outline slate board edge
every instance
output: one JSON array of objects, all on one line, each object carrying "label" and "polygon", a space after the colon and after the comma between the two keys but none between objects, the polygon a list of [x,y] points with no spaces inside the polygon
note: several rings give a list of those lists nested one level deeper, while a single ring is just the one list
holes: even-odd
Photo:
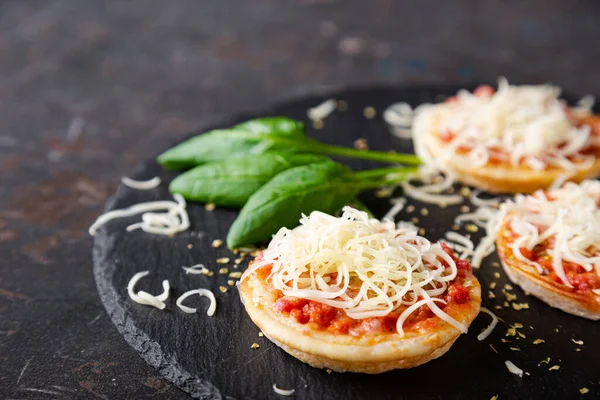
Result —
[{"label": "slate board edge", "polygon": [[[150,365],[156,369],[166,379],[180,389],[189,394],[194,398],[203,399],[221,399],[230,397],[223,397],[218,389],[208,381],[195,378],[187,372],[173,359],[167,360],[158,344],[140,331],[134,328],[134,323],[126,316],[126,311],[116,300],[117,294],[108,282],[112,281],[112,275],[118,266],[112,260],[102,259],[102,249],[112,246],[112,240],[109,236],[100,231],[94,241],[93,255],[94,277],[101,301],[112,322],[128,344]],[[112,208],[115,202],[114,195],[107,203],[107,210]],[[140,332],[136,336],[131,332]],[[107,256],[111,252],[104,252]]]}]

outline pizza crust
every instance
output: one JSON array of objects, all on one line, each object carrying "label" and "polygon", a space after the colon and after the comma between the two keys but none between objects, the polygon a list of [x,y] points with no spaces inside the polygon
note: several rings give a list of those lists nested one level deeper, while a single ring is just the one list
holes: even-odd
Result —
[{"label": "pizza crust", "polygon": [[[273,294],[268,292],[264,282],[260,280],[256,274],[251,274],[239,286],[240,296],[250,317],[254,322],[271,341],[296,358],[317,368],[327,368],[339,372],[358,372],[374,374],[394,369],[411,368],[425,363],[446,353],[461,333],[458,329],[442,321],[439,327],[421,334],[409,331],[401,339],[396,333],[376,334],[369,334],[358,337],[345,334],[334,334],[328,331],[311,328],[310,324],[304,325],[273,311],[273,305],[276,299]],[[470,277],[465,281],[470,283],[470,301],[464,313],[454,317],[468,327],[479,313],[481,299],[481,289],[476,277]]]},{"label": "pizza crust", "polygon": [[[516,167],[506,164],[497,164],[473,167],[469,167],[470,161],[466,156],[455,155],[445,163],[444,167],[453,173],[459,182],[493,193],[531,193],[539,189],[544,189],[550,187],[554,181],[570,171],[555,167],[550,167],[544,170],[536,170],[521,166]],[[578,183],[586,179],[594,178],[600,175],[600,158],[596,160],[589,168],[578,170],[567,180]],[[436,134],[430,133],[425,139],[425,143],[428,149],[434,157],[439,156],[443,149],[445,144]]]},{"label": "pizza crust", "polygon": [[592,297],[572,292],[565,286],[545,278],[543,275],[539,274],[535,268],[514,258],[512,251],[503,238],[504,229],[501,229],[497,241],[497,247],[500,260],[504,270],[512,282],[520,286],[523,290],[545,302],[552,307],[556,308],[573,315],[593,320],[600,320],[600,296]]}]

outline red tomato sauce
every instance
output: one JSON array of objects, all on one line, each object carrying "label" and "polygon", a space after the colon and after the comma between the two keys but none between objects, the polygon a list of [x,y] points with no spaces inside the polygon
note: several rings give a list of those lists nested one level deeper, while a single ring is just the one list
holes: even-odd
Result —
[{"label": "red tomato sauce", "polygon": [[[361,319],[350,318],[343,310],[311,300],[287,296],[269,285],[270,290],[278,292],[279,297],[274,304],[274,310],[302,324],[312,323],[314,327],[334,333],[349,334],[353,336],[360,336],[367,333],[392,333],[397,332],[397,321],[405,308],[396,309],[386,316]],[[465,260],[459,260],[448,246],[442,244],[443,248],[453,259],[457,265],[458,272],[456,278],[450,282],[448,288],[445,293],[437,297],[442,299],[448,303],[435,303],[441,309],[450,314],[460,312],[462,307],[471,300],[469,289],[463,286],[465,278],[472,276],[471,265]],[[440,319],[425,305],[415,310],[404,322],[403,327],[405,331],[427,330],[438,326]],[[270,266],[264,266],[259,271],[261,278],[266,278],[270,273]]]}]

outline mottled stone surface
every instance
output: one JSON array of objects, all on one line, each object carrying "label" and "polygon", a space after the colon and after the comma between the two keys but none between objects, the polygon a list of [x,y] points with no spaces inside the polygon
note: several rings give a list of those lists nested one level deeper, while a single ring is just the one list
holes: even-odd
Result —
[{"label": "mottled stone surface", "polygon": [[305,0],[291,1],[260,0],[178,1],[141,0],[117,1],[9,1],[0,5],[0,283],[0,396],[8,398],[174,398],[186,396],[163,380],[123,340],[109,320],[97,296],[91,268],[91,243],[85,229],[99,212],[121,176],[130,173],[133,167],[186,133],[232,113],[259,109],[273,102],[326,88],[382,84],[455,83],[493,79],[500,74],[518,82],[553,81],[575,93],[600,93],[599,61],[600,47],[593,41],[600,36],[600,3],[593,1],[467,2],[422,2]]}]

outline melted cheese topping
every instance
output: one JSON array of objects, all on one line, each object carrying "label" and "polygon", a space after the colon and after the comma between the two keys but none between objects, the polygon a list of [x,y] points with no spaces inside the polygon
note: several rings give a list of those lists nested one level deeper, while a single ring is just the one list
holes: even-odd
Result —
[{"label": "melted cheese topping", "polygon": [[[550,166],[556,166],[570,170],[587,167],[596,160],[594,156],[583,156],[578,152],[595,143],[591,137],[591,127],[587,125],[579,127],[573,125],[567,113],[567,105],[559,99],[560,88],[549,85],[534,85],[512,86],[502,77],[496,93],[476,94],[463,90],[458,93],[455,100],[419,108],[413,127],[413,137],[417,154],[423,159],[433,159],[422,143],[424,137],[432,133],[452,135],[438,161],[441,164],[456,155],[460,148],[470,149],[466,156],[472,166],[483,166],[488,163],[492,152],[503,157],[504,161],[516,166],[522,164],[526,165],[533,169],[542,170]],[[585,104],[572,110],[579,115],[590,113],[591,104],[588,100]]]},{"label": "melted cheese topping", "polygon": [[263,254],[263,258],[258,260],[244,274],[242,280],[256,269],[268,265],[272,266],[270,278],[274,287],[285,295],[312,300],[344,310],[349,317],[356,319],[384,316],[401,307],[404,309],[397,322],[397,332],[403,336],[402,324],[410,314],[423,305],[427,305],[435,315],[463,332],[467,332],[467,327],[452,318],[440,309],[435,303],[446,303],[437,297],[445,293],[449,283],[457,277],[457,265],[439,244],[433,244],[423,237],[418,236],[415,228],[403,225],[398,229],[392,221],[369,219],[366,213],[346,206],[340,218],[315,211],[301,219],[300,226],[292,230],[282,228],[275,236]]}]

